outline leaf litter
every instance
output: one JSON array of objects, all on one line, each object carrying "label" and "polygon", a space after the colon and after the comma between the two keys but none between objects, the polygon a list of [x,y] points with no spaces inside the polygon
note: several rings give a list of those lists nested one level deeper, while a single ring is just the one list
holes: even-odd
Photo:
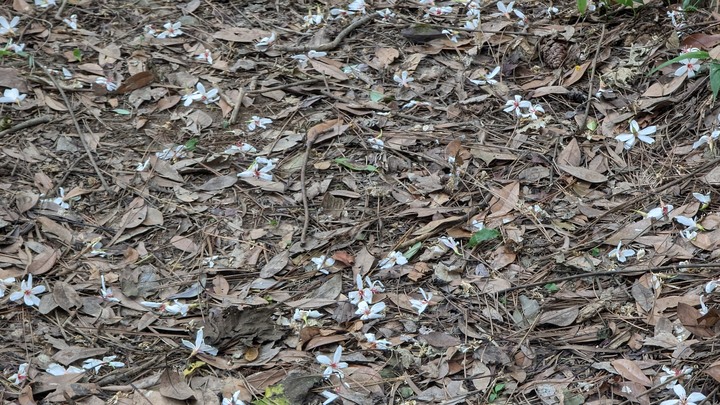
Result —
[{"label": "leaf litter", "polygon": [[0,355],[3,403],[253,403],[322,404],[335,403],[607,403],[618,399],[641,404],[700,399],[717,402],[720,361],[711,344],[719,333],[716,192],[720,111],[713,102],[712,64],[697,58],[718,56],[718,35],[696,27],[711,25],[717,15],[653,3],[619,2],[578,11],[576,2],[539,3],[345,1],[311,2],[116,2],[17,0],[1,8],[0,133],[0,292],[4,350]]}]

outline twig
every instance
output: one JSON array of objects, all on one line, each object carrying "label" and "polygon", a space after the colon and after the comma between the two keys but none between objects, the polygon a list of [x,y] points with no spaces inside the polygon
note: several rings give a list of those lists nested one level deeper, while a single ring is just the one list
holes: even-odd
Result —
[{"label": "twig", "polygon": [[91,163],[103,186],[103,187],[108,194],[113,194],[112,190],[107,183],[92,154],[92,152],[83,135],[83,132],[75,116],[72,105],[70,103],[64,91],[47,68],[36,61],[34,63],[41,67],[45,73],[51,80],[63,99],[64,102],[68,109],[69,114],[74,124],[79,137],[83,145]]},{"label": "twig", "polygon": [[[229,122],[231,125],[236,123],[239,110],[242,104],[243,99],[248,92],[244,86],[240,90],[235,102]],[[256,85],[257,81],[257,77],[254,77],[248,86],[248,88],[252,90]]]},{"label": "twig", "polygon": [[316,83],[320,81],[319,79],[311,79],[292,83],[288,83],[272,87],[258,89],[256,90],[245,91],[245,95],[252,95],[265,93],[288,88],[293,87]]},{"label": "twig", "polygon": [[52,121],[52,116],[45,115],[28,120],[20,123],[1,132],[0,133],[0,137],[16,132],[23,129],[28,128],[42,124],[47,123]]},{"label": "twig", "polygon": [[676,270],[694,268],[720,268],[720,262],[716,262],[714,263],[698,264],[672,265],[646,268],[648,269],[634,269],[585,273],[577,274],[534,283],[517,286],[498,291],[497,294],[502,294],[518,290],[532,288],[549,284],[590,277],[597,277],[618,275],[622,276],[627,275],[633,275],[638,273],[657,272],[666,272]]},{"label": "twig", "polygon": [[357,20],[341,31],[333,41],[323,44],[315,46],[309,45],[289,46],[291,45],[283,46],[274,46],[272,49],[285,52],[306,52],[310,50],[323,51],[328,51],[337,48],[344,38],[355,29],[375,19],[378,15],[375,13],[371,13]]},{"label": "twig", "polygon": [[593,92],[593,82],[596,71],[596,66],[600,50],[605,36],[606,28],[603,23],[601,33],[599,41],[598,40],[596,51],[592,62],[591,71],[591,75],[589,81],[588,93],[587,98],[585,112],[583,117],[583,121],[576,131],[576,135],[581,134],[585,129],[591,104]]},{"label": "twig", "polygon": [[58,8],[55,14],[55,18],[59,20],[62,20],[62,14],[67,3],[67,0],[63,0],[61,4]]},{"label": "twig", "polygon": [[301,233],[300,243],[304,246],[306,239],[310,219],[309,214],[309,210],[306,186],[305,182],[307,161],[308,161],[310,151],[314,142],[314,139],[308,139],[307,142],[300,173],[302,197],[303,201],[304,217],[303,227]]}]

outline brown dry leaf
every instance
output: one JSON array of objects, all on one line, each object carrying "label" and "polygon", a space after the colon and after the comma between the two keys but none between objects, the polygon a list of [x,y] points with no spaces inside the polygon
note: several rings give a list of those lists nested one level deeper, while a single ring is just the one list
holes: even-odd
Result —
[{"label": "brown dry leaf", "polygon": [[319,73],[328,77],[343,81],[350,79],[342,70],[337,67],[328,64],[316,59],[310,59],[309,62],[312,67]]},{"label": "brown dry leaf", "polygon": [[224,189],[232,186],[237,183],[239,177],[230,175],[214,177],[209,180],[202,185],[198,187],[199,190],[208,191],[216,191]]},{"label": "brown dry leaf", "polygon": [[644,374],[642,370],[634,361],[626,359],[618,359],[611,361],[612,365],[619,374],[624,378],[642,385],[648,388],[653,385],[651,380]]},{"label": "brown dry leaf", "polygon": [[700,338],[709,338],[717,335],[713,329],[706,326],[702,325],[698,321],[701,317],[699,310],[690,305],[681,302],[677,304],[677,315],[679,320],[686,329]]},{"label": "brown dry leaf", "polygon": [[289,258],[290,252],[287,250],[285,250],[278,254],[277,254],[270,259],[260,271],[260,278],[269,278],[274,276],[281,272],[289,263]]},{"label": "brown dry leaf", "polygon": [[165,397],[183,401],[193,398],[195,395],[191,387],[187,384],[182,376],[178,372],[165,369],[160,377],[159,385],[159,392]]},{"label": "brown dry leaf", "polygon": [[63,282],[56,282],[53,287],[52,291],[53,297],[57,305],[69,312],[71,308],[75,307],[78,308],[82,306],[82,301],[79,295],[71,285]]},{"label": "brown dry leaf", "polygon": [[557,167],[562,170],[575,177],[581,180],[586,181],[590,183],[600,183],[605,182],[609,179],[606,176],[601,174],[596,171],[580,167],[571,166],[562,164],[558,164]]},{"label": "brown dry leaf", "polygon": [[150,71],[143,71],[135,74],[123,82],[123,84],[117,89],[115,93],[120,94],[125,94],[138,89],[142,88],[151,84],[155,79],[154,74]]},{"label": "brown dry leaf", "polygon": [[575,320],[579,314],[579,306],[573,306],[568,308],[556,310],[551,310],[542,312],[539,321],[540,323],[551,324],[556,326],[560,326],[564,327],[573,324]]},{"label": "brown dry leaf", "polygon": [[216,275],[213,279],[213,290],[216,295],[224,296],[227,295],[230,289],[230,286],[226,278],[221,275]]},{"label": "brown dry leaf", "polygon": [[256,29],[252,29],[240,27],[228,27],[214,33],[212,37],[232,42],[251,43],[264,37],[268,37],[271,33],[267,31]]},{"label": "brown dry leaf", "polygon": [[33,257],[32,262],[28,265],[27,270],[30,273],[34,275],[39,275],[47,272],[52,269],[60,255],[58,250],[49,247],[45,247],[43,251],[38,254],[37,256]]},{"label": "brown dry leaf", "polygon": [[170,243],[176,248],[184,252],[192,254],[196,254],[199,250],[199,246],[192,240],[186,237],[180,235],[176,235],[171,238]]},{"label": "brown dry leaf", "polygon": [[566,87],[571,85],[575,83],[582,78],[585,73],[590,65],[592,61],[588,61],[581,65],[577,65],[573,68],[569,77],[563,81],[562,85]]},{"label": "brown dry leaf", "polygon": [[457,337],[449,335],[445,333],[441,332],[431,332],[427,334],[422,334],[416,338],[420,341],[435,347],[444,348],[458,346],[462,343]]},{"label": "brown dry leaf", "polygon": [[578,167],[582,161],[582,154],[579,146],[576,139],[574,138],[566,145],[558,156],[556,163],[560,165]]},{"label": "brown dry leaf", "polygon": [[490,210],[491,214],[487,218],[492,218],[501,217],[509,213],[516,208],[519,198],[520,182],[515,181],[498,190],[493,190],[492,193],[493,197],[490,202]]},{"label": "brown dry leaf", "polygon": [[703,372],[707,374],[713,378],[718,382],[720,382],[720,361],[716,361],[713,363],[708,367],[703,370]]},{"label": "brown dry leaf", "polygon": [[46,217],[39,217],[35,220],[40,223],[42,231],[49,234],[53,235],[68,245],[72,244],[73,240],[73,235],[71,231],[54,221]]}]

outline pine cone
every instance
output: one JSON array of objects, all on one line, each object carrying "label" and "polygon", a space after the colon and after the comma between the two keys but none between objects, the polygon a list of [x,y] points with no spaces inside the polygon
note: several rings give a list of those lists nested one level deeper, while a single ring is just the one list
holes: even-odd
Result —
[{"label": "pine cone", "polygon": [[563,63],[567,56],[568,51],[568,47],[567,43],[558,41],[553,41],[547,46],[543,48],[543,60],[547,66],[553,69],[559,68]]}]

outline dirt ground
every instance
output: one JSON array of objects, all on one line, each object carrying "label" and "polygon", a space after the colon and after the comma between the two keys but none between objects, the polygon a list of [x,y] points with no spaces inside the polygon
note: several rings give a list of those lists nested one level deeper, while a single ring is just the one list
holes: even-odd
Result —
[{"label": "dirt ground", "polygon": [[375,1],[238,1],[208,0],[174,1],[6,0],[0,3],[0,254],[0,398],[3,404],[61,403],[66,404],[666,404],[719,403],[720,356],[717,352],[720,216],[717,211],[719,112],[712,92],[720,89],[720,16],[714,6],[623,1],[581,5],[585,2]]}]

